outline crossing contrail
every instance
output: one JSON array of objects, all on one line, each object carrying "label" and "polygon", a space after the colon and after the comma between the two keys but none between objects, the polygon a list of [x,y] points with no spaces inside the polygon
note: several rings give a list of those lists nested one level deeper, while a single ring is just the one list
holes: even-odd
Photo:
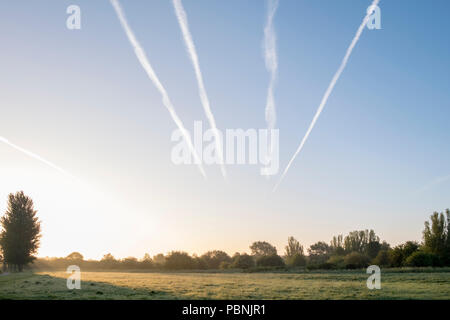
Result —
[{"label": "crossing contrail", "polygon": [[[274,16],[278,7],[279,1],[277,0],[269,0],[268,4],[267,21],[264,30],[264,55],[266,68],[270,74],[270,80],[267,95],[265,113],[265,117],[267,124],[269,135],[275,127],[276,119],[276,109],[274,97],[274,89],[278,65],[276,47],[276,35],[273,24]],[[270,143],[270,159],[273,151],[272,148],[272,143]]]},{"label": "crossing contrail", "polygon": [[181,0],[173,0],[173,4],[175,11],[189,56],[192,63],[197,81],[200,99],[205,113],[214,134],[216,146],[220,162],[222,175],[226,178],[226,172],[223,159],[222,144],[216,124],[215,119],[210,107],[210,103],[207,95],[200,66],[198,57],[194,43],[189,29],[187,15],[183,7]]},{"label": "crossing contrail", "polygon": [[63,174],[73,179],[77,180],[74,176],[65,170],[49,161],[36,154],[29,151],[11,142],[5,138],[0,136],[0,141],[21,152],[32,158],[33,158],[49,166]]},{"label": "crossing contrail", "polygon": [[[345,68],[353,49],[361,36],[362,32],[368,21],[372,12],[368,10],[352,41],[345,54],[340,66],[335,74],[332,79],[323,97],[316,113],[305,135],[298,148],[289,162],[278,182],[274,187],[273,191],[275,191],[283,179],[297,155],[299,154],[302,149],[322,111],[333,89],[341,74]],[[378,5],[379,0],[374,0],[369,8],[371,8]]]},{"label": "crossing contrail", "polygon": [[204,170],[200,159],[193,145],[189,134],[185,128],[182,122],[176,113],[174,108],[165,88],[161,83],[148,59],[145,52],[134,35],[134,33],[128,23],[118,0],[110,0],[111,3],[128,38],[141,65],[146,72],[148,76],[160,93],[162,97],[162,102],[168,110],[172,118],[183,135],[186,142],[194,157],[200,171],[202,175],[206,178],[206,174]]}]

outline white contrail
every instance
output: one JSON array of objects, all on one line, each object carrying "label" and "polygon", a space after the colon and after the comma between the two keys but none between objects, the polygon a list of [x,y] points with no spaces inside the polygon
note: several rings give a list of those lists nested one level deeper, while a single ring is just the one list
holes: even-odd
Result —
[{"label": "white contrail", "polygon": [[270,80],[267,94],[267,98],[265,112],[265,118],[267,123],[269,134],[273,128],[274,129],[276,121],[276,110],[274,96],[274,88],[275,84],[278,65],[276,47],[276,36],[275,31],[273,25],[273,19],[279,4],[279,0],[269,0],[268,5],[267,20],[266,25],[264,29],[264,52],[265,62],[266,68],[270,74]]},{"label": "white contrail", "polygon": [[65,170],[49,161],[48,161],[40,156],[29,151],[17,145],[12,143],[8,140],[5,138],[0,136],[0,141],[25,154],[32,158],[33,158],[49,166],[67,176],[73,179],[77,180],[74,176]]},{"label": "white contrail", "polygon": [[222,145],[221,140],[216,124],[215,119],[210,107],[210,103],[204,85],[202,73],[200,68],[198,56],[196,50],[188,24],[187,15],[183,7],[181,0],[173,0],[173,4],[177,18],[189,56],[192,62],[197,81],[200,99],[206,115],[215,137],[216,149],[218,150],[218,154],[221,166],[221,171],[223,176],[226,177],[226,172],[223,159]]},{"label": "white contrail", "polygon": [[166,91],[164,87],[159,80],[148,59],[144,50],[140,45],[128,23],[118,0],[110,0],[110,1],[129,40],[140,63],[146,72],[151,81],[152,81],[162,96],[162,102],[168,110],[179,129],[182,133],[187,144],[193,155],[202,175],[206,178],[206,174],[204,170],[200,159],[193,145],[189,134],[184,127],[182,122],[177,115]]},{"label": "white contrail", "polygon": [[[323,97],[316,113],[305,135],[298,148],[289,162],[281,177],[278,182],[275,186],[273,190],[274,192],[281,182],[288,171],[291,165],[296,157],[302,149],[312,130],[324,107],[334,87],[345,67],[351,54],[353,49],[361,36],[362,32],[368,21],[372,12],[371,10],[367,10],[367,13],[357,31],[349,47],[348,48],[339,68],[333,77]],[[378,5],[379,0],[374,0],[369,8],[373,7]]]}]

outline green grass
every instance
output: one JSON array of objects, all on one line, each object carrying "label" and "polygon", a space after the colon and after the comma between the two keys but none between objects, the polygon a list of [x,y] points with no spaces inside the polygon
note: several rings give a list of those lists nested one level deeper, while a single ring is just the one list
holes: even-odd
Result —
[{"label": "green grass", "polygon": [[363,270],[359,271],[343,271],[288,273],[136,273],[114,272],[82,272],[81,290],[68,290],[66,286],[67,273],[63,272],[47,272],[0,275],[0,299],[450,299],[450,273],[430,270],[423,272],[413,272],[418,270],[388,271],[381,273],[381,290],[368,290],[366,286],[367,275]]}]

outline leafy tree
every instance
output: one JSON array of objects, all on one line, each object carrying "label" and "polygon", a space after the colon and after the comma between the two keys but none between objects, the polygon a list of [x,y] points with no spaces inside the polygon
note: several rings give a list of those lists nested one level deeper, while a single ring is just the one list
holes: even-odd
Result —
[{"label": "leafy tree", "polygon": [[117,261],[114,256],[110,253],[103,255],[102,259],[101,260],[101,261],[108,262]]},{"label": "leafy tree", "polygon": [[209,251],[204,254],[199,258],[204,261],[205,264],[207,269],[218,269],[223,261],[224,262],[230,263],[231,262],[231,258],[226,252],[218,250],[213,250],[215,251]]},{"label": "leafy tree", "polygon": [[384,250],[389,251],[391,249],[390,244],[385,241],[384,240],[381,244],[380,250]]},{"label": "leafy tree", "polygon": [[434,212],[430,217],[431,225],[429,221],[425,221],[425,228],[423,232],[424,247],[424,251],[428,252],[433,253],[441,257],[445,255],[447,239],[447,232],[448,228],[446,220],[443,213]]},{"label": "leafy tree", "polygon": [[70,260],[74,260],[81,261],[84,259],[83,255],[78,252],[73,252],[67,256],[66,259]]},{"label": "leafy tree", "polygon": [[154,263],[161,266],[165,264],[165,262],[166,258],[165,258],[164,254],[160,253],[158,254],[154,256],[153,255],[153,259]]},{"label": "leafy tree", "polygon": [[446,245],[447,249],[450,249],[450,209],[446,209],[447,225],[447,230]]},{"label": "leafy tree", "polygon": [[381,243],[377,241],[371,241],[373,242],[368,242],[365,248],[364,252],[370,259],[374,259],[378,254],[381,249]]},{"label": "leafy tree", "polygon": [[304,249],[302,245],[295,238],[291,236],[292,237],[288,237],[288,243],[286,247],[285,248],[285,258],[286,262],[289,266],[294,267],[305,266],[306,264],[306,258],[304,254]]},{"label": "leafy tree", "polygon": [[377,255],[373,261],[374,264],[380,266],[389,266],[390,264],[390,258],[388,250],[380,250]]},{"label": "leafy tree", "polygon": [[138,259],[134,257],[128,257],[121,260],[121,267],[125,269],[137,269],[139,265]]},{"label": "leafy tree", "polygon": [[345,254],[344,243],[342,234],[337,236],[336,237],[335,235],[330,243],[330,249],[332,254],[340,256]]},{"label": "leafy tree", "polygon": [[443,261],[446,266],[450,266],[450,209],[446,209],[447,224],[446,237],[446,243],[445,248],[446,246],[445,253],[443,259]]},{"label": "leafy tree", "polygon": [[199,257],[195,254],[192,255],[193,261],[193,269],[199,269],[203,270],[208,269],[208,266],[205,260],[200,257]]},{"label": "leafy tree", "polygon": [[418,251],[411,254],[406,260],[404,265],[416,267],[439,266],[440,263],[438,255],[437,255],[433,253],[422,251]]},{"label": "leafy tree", "polygon": [[410,255],[419,250],[419,245],[417,242],[413,241],[407,241],[406,243],[398,245],[391,250],[389,251],[389,255],[390,265],[393,267],[400,267],[405,265],[406,260]]},{"label": "leafy tree", "polygon": [[346,268],[351,269],[364,268],[368,266],[369,264],[369,260],[367,256],[358,252],[354,252],[350,253],[344,257],[344,261]]},{"label": "leafy tree", "polygon": [[165,267],[168,269],[178,269],[176,270],[185,269],[193,269],[196,265],[194,260],[188,253],[179,251],[172,251],[167,255],[165,263]]},{"label": "leafy tree", "polygon": [[320,264],[326,262],[330,257],[332,250],[330,246],[326,243],[321,241],[310,246],[308,250],[309,258],[311,264]]},{"label": "leafy tree", "polygon": [[253,255],[257,257],[262,256],[268,256],[277,255],[277,250],[274,246],[267,242],[263,241],[258,241],[253,243],[250,247],[252,254]]},{"label": "leafy tree", "polygon": [[141,267],[145,269],[148,269],[153,267],[153,261],[150,255],[151,254],[145,253],[144,256],[141,261]]},{"label": "leafy tree", "polygon": [[[344,256],[340,255],[333,255],[335,256],[331,256],[329,260],[325,264],[329,266],[330,269],[338,269],[345,268],[345,260]],[[322,265],[323,268],[325,265]]]},{"label": "leafy tree", "polygon": [[295,256],[304,256],[304,251],[303,247],[295,238],[291,236],[292,237],[288,237],[288,244],[285,248],[285,255],[287,259],[289,259]]},{"label": "leafy tree", "polygon": [[403,264],[404,256],[403,258],[403,253],[401,245],[394,247],[389,253],[390,266],[393,267],[401,267]]},{"label": "leafy tree", "polygon": [[271,256],[266,255],[264,256],[260,256],[257,260],[257,266],[268,267],[281,267],[285,265],[283,259],[278,255],[269,255]]},{"label": "leafy tree", "polygon": [[420,246],[416,241],[408,241],[404,243],[402,248],[403,252],[403,259],[405,259],[415,252],[419,250]]},{"label": "leafy tree", "polygon": [[255,263],[253,257],[245,253],[243,254],[236,253],[233,257],[233,261],[231,267],[235,268],[246,269],[253,267],[254,267]]},{"label": "leafy tree", "polygon": [[445,213],[440,213],[434,212],[430,217],[431,224],[427,220],[425,223],[425,228],[423,232],[423,251],[431,253],[437,255],[439,260],[439,264],[450,265],[450,210],[446,209]]},{"label": "leafy tree", "polygon": [[305,255],[295,254],[293,256],[289,257],[286,258],[286,262],[289,266],[294,267],[301,267],[306,265],[307,261]]},{"label": "leafy tree", "polygon": [[115,259],[115,257],[110,253],[103,255],[102,259],[100,261],[100,265],[104,268],[110,269],[113,268],[119,267],[119,261]]},{"label": "leafy tree", "polygon": [[373,230],[369,230],[365,230],[355,231],[350,232],[344,239],[344,247],[346,252],[356,252],[369,254],[375,257],[378,252],[380,248],[380,240]]},{"label": "leafy tree", "polygon": [[0,246],[2,250],[4,258],[4,263],[11,269],[16,269],[21,272],[24,266],[32,262],[36,258],[32,255],[37,252],[40,242],[40,223],[36,215],[37,211],[34,209],[34,205],[32,199],[26,196],[22,190],[14,194],[9,194],[7,209],[5,215],[0,219],[0,223],[3,229],[0,235]]}]

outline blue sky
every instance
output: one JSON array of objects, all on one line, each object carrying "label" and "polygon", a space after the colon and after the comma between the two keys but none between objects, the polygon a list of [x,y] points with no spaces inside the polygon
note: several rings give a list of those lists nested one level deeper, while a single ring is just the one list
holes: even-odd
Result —
[{"label": "blue sky", "polygon": [[[88,257],[96,258],[110,251],[118,256],[152,254],[176,249],[199,253],[212,249],[222,249],[230,253],[247,250],[253,240],[266,240],[276,245],[281,254],[288,236],[292,235],[306,246],[320,240],[329,241],[333,235],[363,228],[373,228],[381,238],[395,244],[408,240],[420,240],[424,220],[434,211],[441,211],[450,206],[450,179],[432,185],[433,180],[450,175],[450,98],[448,1],[380,1],[382,29],[364,31],[313,132],[276,193],[270,192],[278,176],[268,180],[260,176],[258,166],[228,166],[229,182],[225,184],[218,166],[206,167],[209,179],[205,181],[194,166],[176,166],[170,161],[171,134],[176,127],[162,103],[159,94],[136,59],[109,1],[74,1],[9,2],[0,4],[0,74],[1,136],[48,159],[74,174],[82,183],[76,183],[5,145],[0,145],[0,205],[3,212],[7,193],[22,189],[33,197],[43,223],[44,233],[40,255],[63,256],[77,249]],[[371,1],[281,0],[275,19],[279,68],[275,94],[280,142],[280,171],[285,167],[306,131],[321,99]],[[183,0],[212,108],[219,128],[265,128],[264,111],[269,75],[265,68],[263,54],[263,33],[266,11],[266,1],[231,1]],[[195,120],[206,121],[198,95],[193,68],[187,55],[172,3],[164,0],[122,1],[122,5],[129,22],[171,98],[178,114],[188,129],[192,129]],[[72,3],[81,7],[81,30],[68,30],[66,9]]]}]

